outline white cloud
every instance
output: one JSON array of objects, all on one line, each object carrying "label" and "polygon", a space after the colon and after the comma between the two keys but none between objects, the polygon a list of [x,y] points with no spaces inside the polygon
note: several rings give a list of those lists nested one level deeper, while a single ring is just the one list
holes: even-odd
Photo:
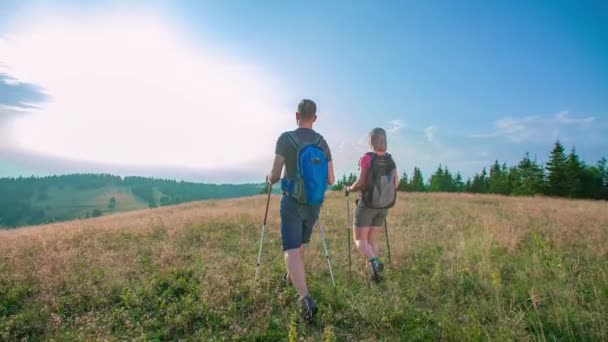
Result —
[{"label": "white cloud", "polygon": [[436,142],[436,137],[437,127],[433,125],[429,125],[431,126],[426,127],[424,131],[425,136],[428,141],[431,142]]},{"label": "white cloud", "polygon": [[573,117],[566,111],[562,111],[550,117],[535,116],[515,117],[507,117],[497,120],[494,125],[496,130],[488,134],[483,134],[473,135],[473,137],[480,138],[491,138],[502,137],[512,142],[519,143],[535,141],[553,140],[559,138],[561,134],[572,128],[580,128],[585,129],[590,127],[595,120],[594,116],[579,118]]},{"label": "white cloud", "polygon": [[395,119],[388,122],[389,126],[386,130],[389,133],[395,133],[399,131],[406,126],[403,120],[399,119]]},{"label": "white cloud", "polygon": [[218,168],[271,156],[276,136],[289,120],[291,111],[282,105],[283,90],[276,80],[243,58],[233,58],[205,46],[190,37],[169,19],[156,12],[122,8],[93,12],[44,12],[16,19],[7,29],[8,35],[0,36],[0,71],[10,74],[17,81],[35,84],[43,88],[49,99],[28,115],[22,115],[15,119],[12,126],[16,145],[35,152],[75,159],[117,164],[183,166],[199,168]]},{"label": "white cloud", "polygon": [[554,119],[557,124],[566,125],[588,125],[595,121],[595,117],[575,118],[571,117],[567,111],[561,111],[555,115]]}]

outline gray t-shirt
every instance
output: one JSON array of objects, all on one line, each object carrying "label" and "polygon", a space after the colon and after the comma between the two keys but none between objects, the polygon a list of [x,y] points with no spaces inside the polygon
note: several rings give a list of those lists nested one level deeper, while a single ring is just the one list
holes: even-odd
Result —
[{"label": "gray t-shirt", "polygon": [[[276,149],[275,153],[285,158],[285,172],[284,176],[289,177],[295,177],[297,158],[297,151],[287,136],[287,132],[285,132],[277,139]],[[305,128],[299,128],[294,131],[299,139],[301,144],[312,143],[321,135],[311,129]],[[321,137],[321,142],[320,144],[321,148],[325,153],[328,161],[332,161],[331,151],[325,139]]]}]

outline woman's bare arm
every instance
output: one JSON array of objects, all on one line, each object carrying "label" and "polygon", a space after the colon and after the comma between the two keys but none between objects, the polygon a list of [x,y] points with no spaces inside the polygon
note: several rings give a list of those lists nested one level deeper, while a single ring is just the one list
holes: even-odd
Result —
[{"label": "woman's bare arm", "polygon": [[356,191],[365,189],[368,170],[364,169],[363,169],[359,171],[359,176],[357,180],[357,181],[347,188],[348,193],[349,192]]},{"label": "woman's bare arm", "polygon": [[398,189],[399,185],[399,178],[398,173],[396,168],[395,167],[394,174],[394,178],[395,188]]}]

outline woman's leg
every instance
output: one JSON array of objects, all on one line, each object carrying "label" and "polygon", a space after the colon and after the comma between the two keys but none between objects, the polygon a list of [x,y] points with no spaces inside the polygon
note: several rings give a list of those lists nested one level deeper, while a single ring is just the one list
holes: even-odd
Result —
[{"label": "woman's leg", "polygon": [[388,209],[384,209],[380,210],[377,210],[372,220],[371,227],[368,238],[368,242],[370,245],[375,257],[377,257],[379,253],[379,245],[378,236],[384,228],[385,221],[388,213]]},{"label": "woman's leg", "polygon": [[382,232],[383,228],[379,227],[371,227],[368,234],[368,238],[367,240],[373,255],[372,257],[377,257],[379,254],[379,246],[378,235]]},{"label": "woman's leg", "polygon": [[369,235],[370,227],[353,227],[353,231],[354,235],[355,243],[360,254],[368,259],[373,257],[373,252],[367,240]]},{"label": "woman's leg", "polygon": [[373,252],[371,246],[369,245],[368,238],[373,216],[371,210],[362,206],[359,202],[355,211],[354,223],[353,228],[353,235],[357,248],[361,254],[368,259],[373,257]]}]

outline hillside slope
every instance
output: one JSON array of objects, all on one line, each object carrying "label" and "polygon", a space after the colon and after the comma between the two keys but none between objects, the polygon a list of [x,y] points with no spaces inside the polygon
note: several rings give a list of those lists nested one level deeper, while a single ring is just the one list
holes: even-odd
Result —
[{"label": "hillside slope", "polygon": [[388,217],[393,261],[382,284],[369,284],[363,273],[363,260],[353,251],[353,276],[349,281],[344,197],[332,193],[320,214],[339,290],[333,291],[317,229],[306,255],[310,288],[320,307],[319,317],[312,326],[299,322],[294,290],[280,285],[283,267],[278,228],[278,196],[272,200],[260,279],[253,279],[265,197],[192,203],[90,219],[0,232],[0,340],[39,339],[73,340],[176,339],[235,339],[284,340],[291,336],[317,341],[323,338],[345,340],[420,340],[523,339],[608,340],[608,203],[600,202],[453,194],[400,194],[398,204]]},{"label": "hillside slope", "polygon": [[107,214],[176,204],[207,199],[234,198],[259,194],[263,184],[209,184],[139,177],[124,177],[102,174],[72,174],[72,175],[20,178],[0,178],[0,229],[62,221],[99,216]]}]

